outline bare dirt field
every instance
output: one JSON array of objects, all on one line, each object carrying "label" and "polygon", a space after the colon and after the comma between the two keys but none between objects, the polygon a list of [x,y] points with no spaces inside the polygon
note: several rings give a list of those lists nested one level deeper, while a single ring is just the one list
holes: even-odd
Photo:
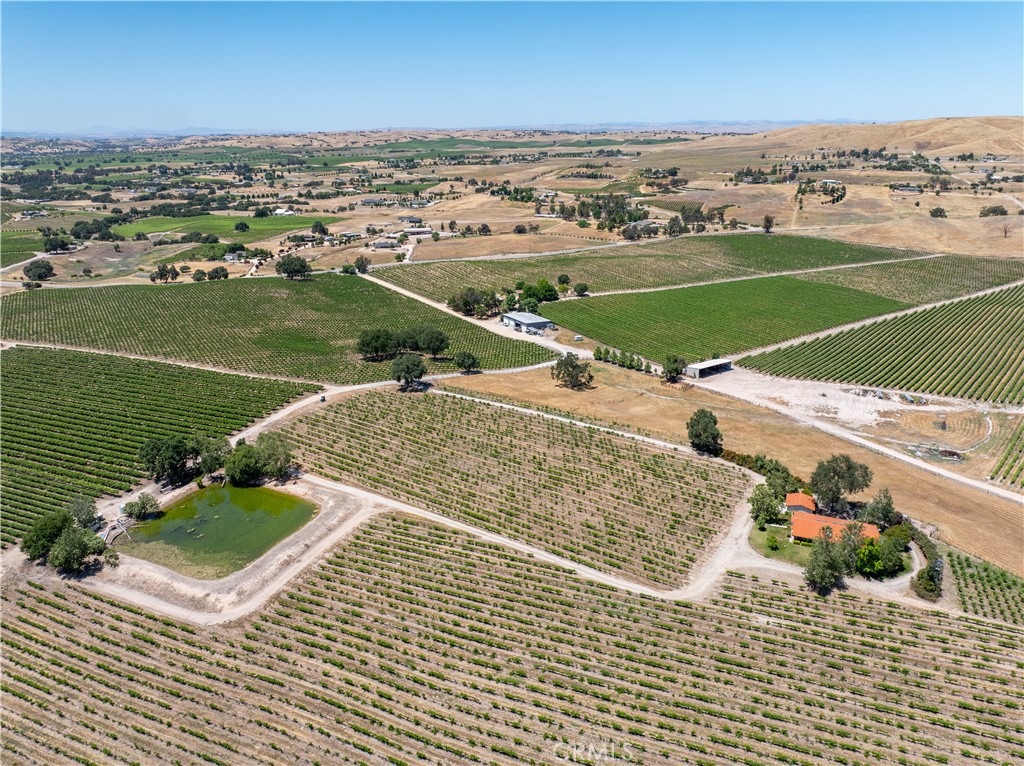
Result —
[{"label": "bare dirt field", "polygon": [[936,526],[945,541],[1017,574],[1024,573],[1020,552],[1024,539],[1024,505],[985,493],[881,455],[767,409],[701,389],[686,390],[661,384],[656,378],[596,364],[594,389],[577,393],[556,386],[547,369],[505,376],[475,376],[444,381],[444,388],[479,392],[569,412],[579,417],[612,423],[679,442],[686,441],[686,422],[696,409],[707,406],[717,414],[727,449],[753,454],[762,453],[777,458],[807,480],[818,461],[836,453],[846,453],[870,466],[875,475],[872,487],[861,499],[866,499],[880,487],[889,487],[899,509],[914,518]]}]

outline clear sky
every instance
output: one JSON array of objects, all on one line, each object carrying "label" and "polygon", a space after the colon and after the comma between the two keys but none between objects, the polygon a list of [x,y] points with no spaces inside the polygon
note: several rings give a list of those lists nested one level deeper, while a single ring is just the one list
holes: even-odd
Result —
[{"label": "clear sky", "polygon": [[849,119],[887,121],[943,116],[1020,115],[1024,108],[1024,3],[489,3],[26,3],[0,2],[2,29],[2,123],[4,130],[73,131],[100,126],[165,130],[193,127],[274,130],[332,130],[391,127],[475,127],[580,123]]}]

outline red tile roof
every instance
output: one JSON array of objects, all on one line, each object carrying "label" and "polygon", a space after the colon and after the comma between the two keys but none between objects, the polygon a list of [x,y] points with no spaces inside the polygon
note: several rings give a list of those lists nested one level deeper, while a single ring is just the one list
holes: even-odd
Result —
[{"label": "red tile roof", "polygon": [[790,493],[786,495],[785,502],[786,507],[790,509],[795,507],[805,509],[812,513],[817,510],[815,501],[812,497],[803,493]]},{"label": "red tile roof", "polygon": [[[794,538],[807,539],[812,540],[818,536],[824,527],[831,527],[833,539],[838,539],[841,535],[844,528],[855,522],[851,520],[844,520],[795,510],[791,515],[791,533]],[[862,531],[865,537],[876,540],[880,538],[880,533],[878,527],[872,524],[861,523]]]}]

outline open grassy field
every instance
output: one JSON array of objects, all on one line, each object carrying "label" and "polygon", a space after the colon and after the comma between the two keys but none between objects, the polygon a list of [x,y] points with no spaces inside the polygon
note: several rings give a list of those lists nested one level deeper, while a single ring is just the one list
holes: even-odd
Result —
[{"label": "open grassy field", "polygon": [[5,231],[0,233],[0,267],[6,267],[32,258],[36,252],[41,252],[43,248],[42,236],[37,231]]},{"label": "open grassy field", "polygon": [[[117,233],[130,238],[139,232],[150,234],[158,232],[172,232],[180,234],[196,231],[206,234],[213,234],[222,239],[245,244],[280,235],[295,230],[310,229],[317,220],[327,225],[343,219],[336,216],[273,216],[262,218],[216,215],[210,215],[176,218],[158,216],[140,219],[114,228]],[[244,221],[251,228],[246,232],[235,232],[234,227],[239,221]]]},{"label": "open grassy field", "polygon": [[22,347],[4,351],[0,376],[4,397],[0,423],[0,464],[3,474],[0,539],[7,543],[22,535],[38,514],[61,507],[79,493],[92,497],[120,494],[144,477],[136,452],[147,438],[203,433],[212,436],[228,435],[316,386],[219,373],[105,355]]},{"label": "open grassy field", "polygon": [[819,461],[833,454],[846,453],[873,469],[874,479],[871,488],[854,499],[867,502],[880,487],[890,488],[897,509],[938,528],[943,540],[1024,578],[1024,562],[1020,557],[1021,502],[996,497],[875,452],[765,408],[701,388],[684,389],[662,384],[657,378],[604,364],[594,364],[595,384],[587,391],[573,391],[557,386],[546,369],[508,375],[474,376],[447,379],[441,384],[445,388],[564,413],[591,422],[607,424],[685,444],[687,422],[698,408],[707,408],[716,413],[726,449],[749,454],[763,453],[780,460],[799,476],[808,479]]},{"label": "open grassy field", "polygon": [[13,762],[277,764],[468,764],[643,763],[652,766],[785,763],[818,766],[826,764],[1015,762],[1020,751],[1018,657],[1024,645],[1021,628],[977,618],[908,610],[889,603],[842,594],[823,601],[794,584],[739,575],[728,578],[708,605],[661,603],[572,579],[562,571],[447,530],[395,517],[377,518],[252,619],[224,627],[198,628],[104,597],[73,583],[4,577],[3,731],[5,759]]},{"label": "open grassy field", "polygon": [[[55,343],[193,361],[231,369],[342,383],[356,383],[391,379],[391,362],[364,362],[354,349],[360,331],[378,328],[400,329],[421,324],[432,324],[447,333],[451,341],[449,356],[463,349],[473,351],[485,368],[515,367],[549,360],[553,354],[533,344],[500,337],[472,324],[357,277],[319,275],[312,280],[293,282],[277,278],[234,280],[175,285],[129,285],[70,290],[40,290],[3,297],[4,337]],[[450,360],[426,360],[431,373],[456,370]]]},{"label": "open grassy field", "polygon": [[[367,392],[305,418],[289,428],[302,464],[314,473],[348,481],[448,516],[535,544],[589,566],[664,586],[680,585],[692,565],[730,523],[734,506],[742,500],[749,481],[744,473],[729,464],[679,454],[604,433],[447,396]],[[519,454],[520,445],[529,445],[529,455]]]},{"label": "open grassy field", "polygon": [[985,258],[953,255],[930,259],[922,259],[810,273],[799,277],[808,281],[851,287],[910,304],[919,304],[935,302],[1024,279],[1024,260]]},{"label": "open grassy field", "polygon": [[694,236],[553,256],[520,259],[421,264],[412,264],[380,271],[379,277],[441,301],[466,286],[496,290],[515,285],[517,281],[535,282],[542,277],[553,282],[559,274],[567,273],[574,282],[586,282],[592,292],[672,286],[752,275],[864,262],[905,258],[917,253],[891,249],[848,245],[829,240],[780,235],[738,234],[725,236]]},{"label": "open grassy field", "polygon": [[601,344],[636,353],[659,362],[671,354],[681,355],[690,360],[725,355],[905,308],[905,304],[850,288],[804,282],[792,277],[773,277],[645,293],[623,294],[542,304],[541,313],[556,323],[589,337]]},{"label": "open grassy field", "polygon": [[865,325],[836,334],[745,358],[743,365],[785,377],[821,379],[1012,404],[1024,403],[1024,285]]}]

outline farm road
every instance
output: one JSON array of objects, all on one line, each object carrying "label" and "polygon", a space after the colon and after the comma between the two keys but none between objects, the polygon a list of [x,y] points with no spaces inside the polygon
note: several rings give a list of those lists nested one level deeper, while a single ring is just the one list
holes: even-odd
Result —
[{"label": "farm road", "polygon": [[506,326],[495,320],[477,320],[463,315],[450,309],[446,304],[428,298],[413,291],[403,288],[367,274],[361,274],[362,278],[407,297],[418,301],[447,314],[461,319],[496,334],[509,338],[528,341],[560,354],[573,353],[582,358],[593,358],[593,353],[589,350],[562,344],[552,339],[542,336],[533,336],[523,332],[517,332],[512,328]]},{"label": "farm road", "polygon": [[[301,531],[241,571],[217,581],[193,579],[148,562],[126,557],[119,569],[81,580],[80,584],[92,590],[174,618],[201,625],[217,625],[241,619],[267,603],[295,577],[322,558],[379,513],[399,513],[460,532],[484,542],[502,546],[540,562],[558,567],[581,579],[637,595],[667,601],[700,601],[708,597],[728,571],[749,570],[799,578],[801,571],[797,566],[765,559],[750,548],[747,537],[753,524],[746,501],[737,504],[728,532],[709,558],[695,569],[687,585],[665,591],[586,566],[533,545],[367,491],[309,473],[283,489],[318,501],[326,510]],[[916,608],[936,609],[934,605],[904,593],[910,579],[922,562],[915,553],[913,572],[883,584],[852,578],[848,584],[849,590],[859,591]],[[4,569],[17,565],[28,566],[19,550],[8,551]],[[57,578],[49,569],[32,573],[35,578]]]}]

